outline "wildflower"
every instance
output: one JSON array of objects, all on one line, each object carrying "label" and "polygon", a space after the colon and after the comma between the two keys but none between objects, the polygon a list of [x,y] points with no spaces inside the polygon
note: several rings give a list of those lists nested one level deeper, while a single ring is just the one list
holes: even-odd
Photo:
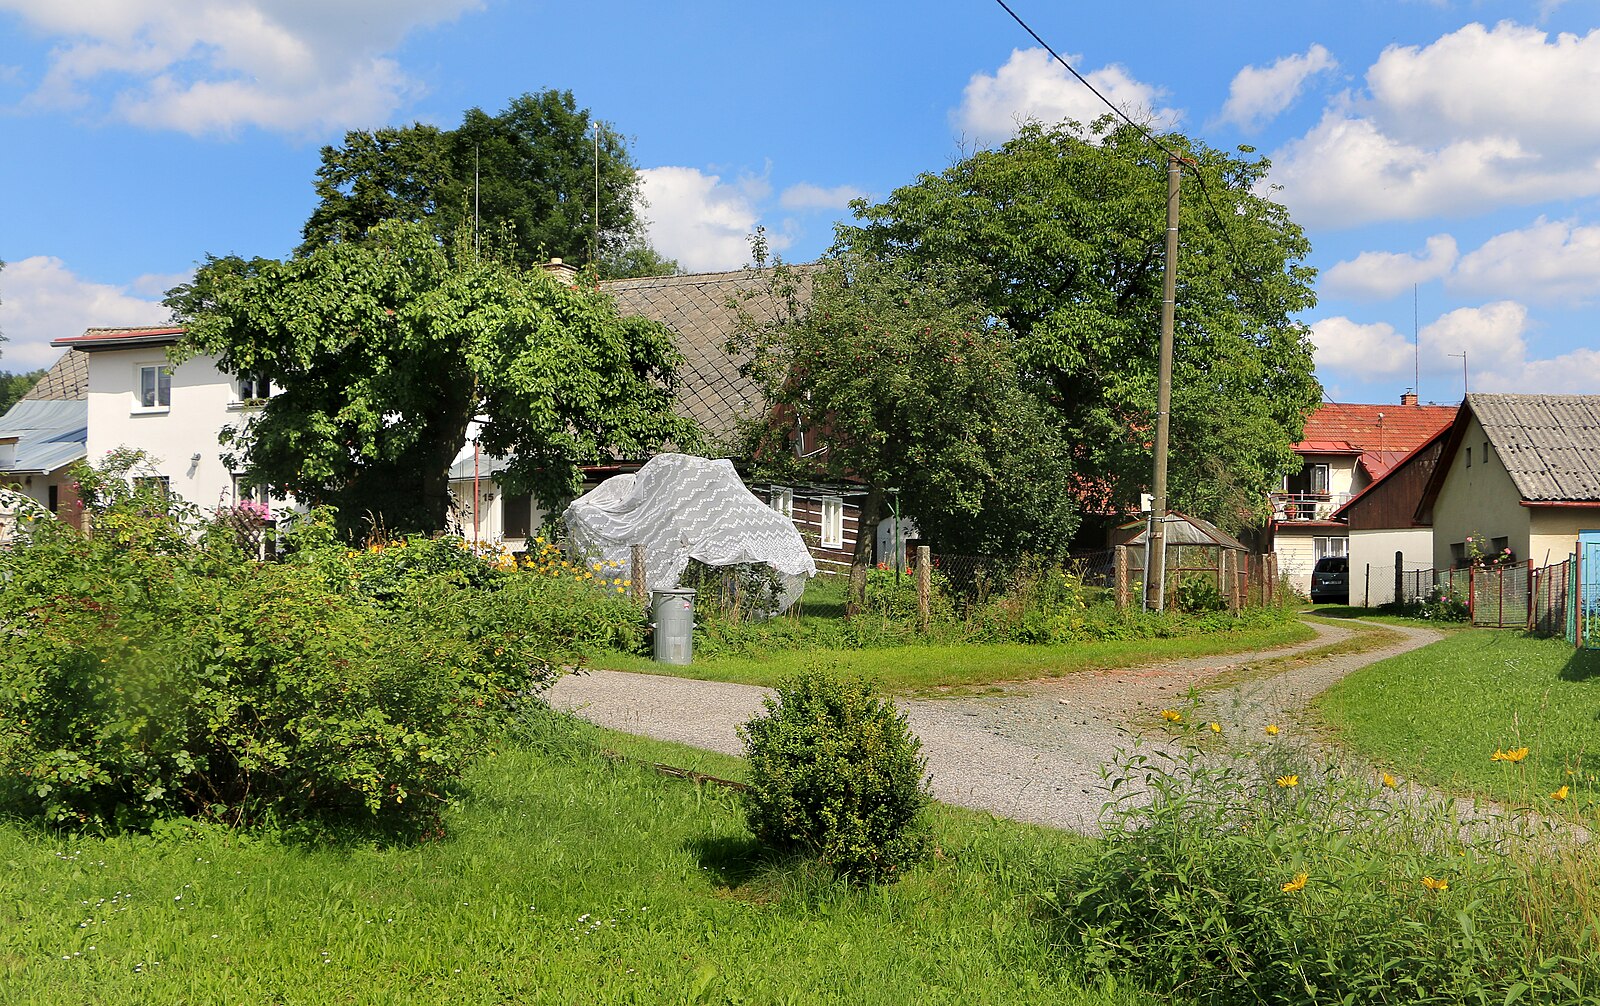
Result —
[{"label": "wildflower", "polygon": [[1277,736],[1281,729],[1275,724],[1269,724],[1265,726],[1265,733],[1269,736]]},{"label": "wildflower", "polygon": [[1430,891],[1439,892],[1447,891],[1449,886],[1447,880],[1443,878],[1435,878],[1431,876],[1424,876],[1421,881],[1422,885]]},{"label": "wildflower", "polygon": [[1219,723],[1215,722],[1210,722],[1208,725],[1209,730],[1214,733],[1219,734],[1221,733],[1222,729]]},{"label": "wildflower", "polygon": [[1170,709],[1164,709],[1161,714],[1163,719],[1168,722],[1176,723],[1181,721],[1182,715],[1177,711]]},{"label": "wildflower", "polygon": [[1302,872],[1295,875],[1293,879],[1282,884],[1280,889],[1286,893],[1298,892],[1304,888],[1308,880],[1308,875]]},{"label": "wildflower", "polygon": [[1491,756],[1491,761],[1502,761],[1514,763],[1524,761],[1530,750],[1526,746],[1507,750],[1497,749]]},{"label": "wildflower", "polygon": [[1296,787],[1299,783],[1299,778],[1297,774],[1289,774],[1276,778],[1277,785],[1282,788],[1291,788]]},{"label": "wildflower", "polygon": [[619,586],[614,588],[616,593],[620,594],[625,593],[625,588]]},{"label": "wildflower", "polygon": [[1567,799],[1569,794],[1569,789],[1568,785],[1564,784],[1558,789],[1550,794],[1551,799],[1558,801],[1563,801]]},{"label": "wildflower", "polygon": [[1383,786],[1387,788],[1394,788],[1398,785],[1394,776],[1387,772],[1381,772]]}]

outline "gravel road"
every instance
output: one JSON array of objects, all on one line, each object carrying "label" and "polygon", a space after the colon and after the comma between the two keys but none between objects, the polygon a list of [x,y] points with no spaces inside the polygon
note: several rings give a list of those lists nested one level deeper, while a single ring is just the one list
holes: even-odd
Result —
[{"label": "gravel road", "polygon": [[[1296,646],[1227,656],[1165,662],[1136,668],[1084,671],[1062,677],[1007,684],[998,692],[897,700],[922,743],[936,799],[1018,820],[1091,833],[1107,794],[1099,777],[1103,764],[1136,741],[1157,748],[1166,741],[1152,729],[1162,708],[1186,706],[1188,693],[1220,677],[1241,678],[1241,683],[1202,694],[1203,715],[1233,729],[1257,731],[1268,722],[1280,724],[1285,738],[1295,738],[1296,713],[1314,696],[1356,668],[1426,645],[1440,637],[1431,630],[1399,628],[1400,642],[1360,654],[1275,661],[1268,676],[1244,671],[1245,666],[1270,658],[1288,658],[1348,637],[1354,630],[1314,625],[1319,638]],[[548,693],[551,703],[606,727],[732,754],[741,753],[734,727],[757,714],[767,688],[615,671],[590,671],[561,678]]]}]

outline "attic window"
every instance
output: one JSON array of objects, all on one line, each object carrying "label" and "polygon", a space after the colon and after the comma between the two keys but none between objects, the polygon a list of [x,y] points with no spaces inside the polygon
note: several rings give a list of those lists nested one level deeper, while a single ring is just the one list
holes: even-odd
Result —
[{"label": "attic window", "polygon": [[1472,459],[1472,449],[1470,446],[1466,448],[1466,467],[1471,467],[1473,462]]},{"label": "attic window", "polygon": [[1487,441],[1484,441],[1482,445],[1482,460],[1484,464],[1488,463],[1490,458],[1489,445]]}]

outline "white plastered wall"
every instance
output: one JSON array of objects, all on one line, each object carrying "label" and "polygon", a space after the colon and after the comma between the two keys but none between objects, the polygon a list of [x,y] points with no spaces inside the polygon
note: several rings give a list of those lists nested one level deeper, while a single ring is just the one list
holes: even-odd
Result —
[{"label": "white plastered wall", "polygon": [[[1464,542],[1469,535],[1491,539],[1505,537],[1517,560],[1526,560],[1530,555],[1530,511],[1521,505],[1519,492],[1493,450],[1484,458],[1485,434],[1475,418],[1470,420],[1464,441],[1453,457],[1433,507],[1433,565],[1442,571],[1453,566],[1452,544]],[[1471,451],[1471,466],[1467,464],[1469,447]]]},{"label": "white plastered wall", "polygon": [[1403,553],[1403,568],[1408,571],[1431,568],[1434,561],[1432,528],[1412,528],[1408,529],[1354,530],[1349,531],[1351,604],[1361,604],[1364,598],[1373,607],[1394,600],[1394,576],[1396,551]]}]

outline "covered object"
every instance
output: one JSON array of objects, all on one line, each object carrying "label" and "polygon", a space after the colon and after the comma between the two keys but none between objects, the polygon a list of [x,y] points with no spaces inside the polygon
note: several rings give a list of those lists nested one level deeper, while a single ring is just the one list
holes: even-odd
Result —
[{"label": "covered object", "polygon": [[763,562],[785,578],[780,610],[788,607],[803,591],[805,579],[816,574],[816,565],[792,521],[763,503],[743,485],[731,461],[706,459],[682,454],[660,454],[648,461],[637,473],[613,476],[568,506],[563,515],[575,553],[628,568],[632,544],[644,546],[648,585],[654,589],[676,589],[691,558],[714,567]]}]

